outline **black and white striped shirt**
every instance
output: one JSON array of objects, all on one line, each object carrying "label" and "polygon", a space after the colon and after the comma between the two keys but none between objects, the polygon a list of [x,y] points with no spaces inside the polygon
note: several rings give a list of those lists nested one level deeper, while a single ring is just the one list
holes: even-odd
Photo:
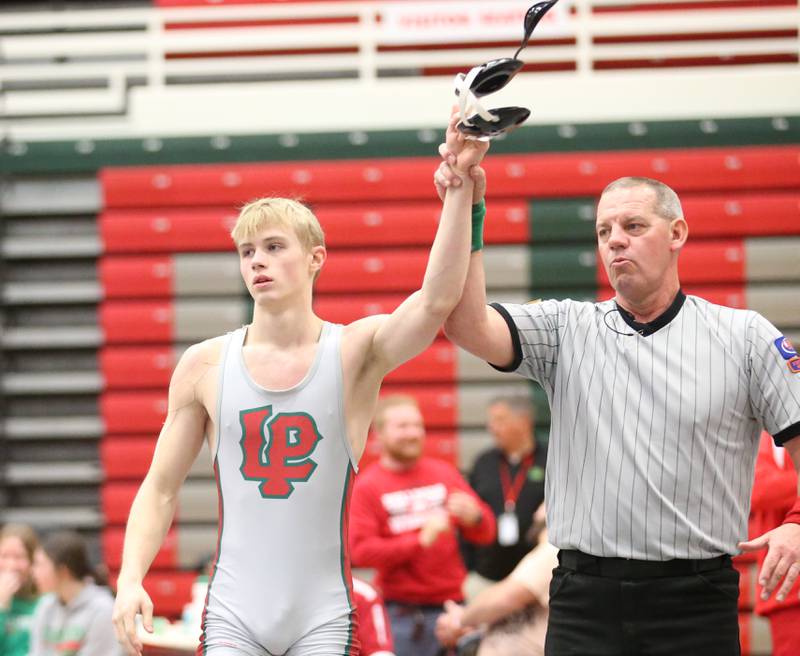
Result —
[{"label": "black and white striped shirt", "polygon": [[755,311],[730,309],[680,292],[671,307],[653,323],[638,324],[612,301],[597,303],[552,300],[522,305],[492,305],[508,322],[515,348],[515,362],[506,369],[541,383],[548,396],[552,414],[546,489],[550,541],[558,547],[597,555],[650,560],[711,557],[736,553],[736,542],[747,537],[747,521],[758,439],[762,425],[780,443],[800,434],[800,375],[792,372],[791,346],[781,341],[779,330]]}]

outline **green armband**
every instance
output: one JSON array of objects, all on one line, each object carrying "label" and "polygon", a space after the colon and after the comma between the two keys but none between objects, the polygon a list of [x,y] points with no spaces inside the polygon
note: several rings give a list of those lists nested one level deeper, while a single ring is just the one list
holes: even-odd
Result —
[{"label": "green armband", "polygon": [[483,247],[483,226],[486,213],[486,205],[483,199],[472,206],[471,252],[480,251]]}]

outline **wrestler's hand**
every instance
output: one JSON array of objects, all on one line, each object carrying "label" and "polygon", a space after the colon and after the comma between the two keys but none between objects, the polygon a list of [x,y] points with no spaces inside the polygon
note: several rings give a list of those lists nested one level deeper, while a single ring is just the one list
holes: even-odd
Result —
[{"label": "wrestler's hand", "polygon": [[[462,178],[457,174],[453,170],[448,162],[444,160],[434,173],[434,183],[439,197],[443,201],[447,188],[460,186],[462,183]],[[485,172],[481,167],[476,165],[469,170],[469,176],[474,181],[472,204],[480,202],[484,197],[486,190],[486,177]]]},{"label": "wrestler's hand", "polygon": [[790,590],[800,574],[800,524],[788,523],[777,527],[752,540],[739,543],[738,547],[743,551],[748,552],[757,551],[767,547],[768,551],[758,578],[759,585],[763,587],[761,595],[762,600],[767,600],[778,585],[783,580],[777,593],[777,601],[784,601],[788,595]]},{"label": "wrestler's hand", "polygon": [[430,547],[436,540],[440,533],[444,532],[450,529],[449,519],[445,513],[437,513],[430,516],[423,525],[420,530],[419,537],[420,544],[426,548]]},{"label": "wrestler's hand", "polygon": [[153,604],[149,596],[140,583],[124,583],[119,581],[117,594],[112,615],[112,619],[117,640],[128,656],[141,656],[143,649],[143,645],[137,634],[136,623],[136,615],[141,612],[143,626],[148,633],[153,633]]},{"label": "wrestler's hand", "polygon": [[458,110],[454,105],[448,124],[445,137],[445,143],[439,146],[439,153],[443,160],[448,162],[457,174],[463,177],[468,175],[471,168],[480,164],[489,148],[491,142],[467,139],[464,134],[456,128],[460,118]]},{"label": "wrestler's hand", "polygon": [[454,646],[462,635],[469,630],[462,626],[461,620],[464,610],[462,606],[450,600],[444,601],[444,612],[437,619],[435,629],[435,633],[436,637],[443,646],[448,647]]},{"label": "wrestler's hand", "polygon": [[482,517],[482,511],[479,503],[470,495],[461,491],[455,491],[449,494],[446,503],[446,507],[451,516],[455,518],[458,523],[465,526],[473,526],[478,524]]}]

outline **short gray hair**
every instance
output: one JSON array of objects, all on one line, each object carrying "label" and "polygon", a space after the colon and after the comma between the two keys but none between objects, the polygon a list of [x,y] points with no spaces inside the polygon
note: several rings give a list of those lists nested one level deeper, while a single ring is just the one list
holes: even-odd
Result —
[{"label": "short gray hair", "polygon": [[678,196],[674,190],[667,185],[657,180],[647,177],[629,176],[615,180],[605,187],[601,195],[620,189],[625,189],[639,187],[645,187],[651,189],[655,195],[653,209],[658,216],[670,221],[677,218],[683,218],[683,210]]},{"label": "short gray hair", "polygon": [[514,414],[521,415],[526,415],[532,419],[534,418],[535,412],[533,401],[529,396],[519,394],[497,395],[489,401],[487,408],[499,404],[504,404],[508,406]]}]

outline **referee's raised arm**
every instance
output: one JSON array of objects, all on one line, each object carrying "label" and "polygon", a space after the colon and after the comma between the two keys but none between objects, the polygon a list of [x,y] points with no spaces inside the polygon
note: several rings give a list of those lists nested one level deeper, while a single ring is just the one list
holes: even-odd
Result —
[{"label": "referee's raised arm", "polygon": [[[502,369],[507,368],[515,359],[514,345],[508,324],[501,315],[486,302],[486,285],[482,251],[483,243],[483,218],[486,211],[484,199],[486,180],[484,170],[476,166],[470,172],[474,182],[472,213],[472,252],[465,287],[460,301],[445,323],[444,329],[447,337],[457,345],[478,357]],[[456,160],[450,144],[442,144],[440,152],[445,160],[435,174],[434,181],[439,195],[443,198],[446,187],[459,185],[461,181],[451,170],[448,162]]]},{"label": "referee's raised arm", "polygon": [[478,251],[472,253],[464,291],[458,304],[445,323],[444,329],[447,337],[457,345],[478,357],[502,369],[507,368],[515,359],[513,344],[508,324],[496,310],[486,304],[485,277],[482,253]]}]

